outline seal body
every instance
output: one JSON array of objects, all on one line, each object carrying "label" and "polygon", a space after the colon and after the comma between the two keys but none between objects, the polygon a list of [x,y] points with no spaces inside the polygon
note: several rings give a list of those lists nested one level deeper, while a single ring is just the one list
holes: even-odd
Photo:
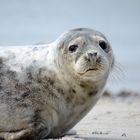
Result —
[{"label": "seal body", "polygon": [[0,138],[7,140],[28,139],[53,138],[62,136],[87,114],[87,113],[96,103],[101,96],[106,82],[114,63],[113,53],[110,44],[104,35],[97,31],[85,28],[80,28],[78,29],[74,29],[64,33],[58,39],[52,43],[48,44],[17,47],[5,47],[0,49]]}]

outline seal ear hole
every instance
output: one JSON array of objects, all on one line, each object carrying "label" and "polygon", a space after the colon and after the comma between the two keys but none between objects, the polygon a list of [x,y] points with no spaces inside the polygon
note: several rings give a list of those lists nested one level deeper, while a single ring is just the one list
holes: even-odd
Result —
[{"label": "seal ear hole", "polygon": [[100,42],[99,40],[99,45],[102,49],[106,51],[108,48],[108,46],[106,42],[102,40]]},{"label": "seal ear hole", "polygon": [[69,51],[72,53],[76,51],[78,47],[78,45],[70,45],[69,47]]}]

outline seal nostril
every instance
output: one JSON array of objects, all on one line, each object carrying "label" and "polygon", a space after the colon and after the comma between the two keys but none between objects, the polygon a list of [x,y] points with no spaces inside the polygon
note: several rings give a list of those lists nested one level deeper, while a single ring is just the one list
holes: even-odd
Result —
[{"label": "seal nostril", "polygon": [[93,56],[93,54],[92,53],[88,53],[88,56],[89,58]]},{"label": "seal nostril", "polygon": [[94,56],[97,56],[97,52],[96,53],[95,51]]}]

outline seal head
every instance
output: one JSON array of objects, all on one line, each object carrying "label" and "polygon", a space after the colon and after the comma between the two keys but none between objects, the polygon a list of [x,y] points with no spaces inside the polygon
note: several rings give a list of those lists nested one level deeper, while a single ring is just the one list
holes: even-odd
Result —
[{"label": "seal head", "polygon": [[114,57],[111,46],[109,42],[103,34],[97,31],[91,29],[83,28],[77,28],[79,29],[74,29],[61,35],[56,42],[57,42],[59,51],[59,59],[57,60],[61,61],[60,66],[60,67],[64,67],[61,69],[69,72],[69,74],[73,77],[75,77],[82,81],[86,81],[86,80],[94,82],[96,81],[96,82],[107,78],[114,64]]}]

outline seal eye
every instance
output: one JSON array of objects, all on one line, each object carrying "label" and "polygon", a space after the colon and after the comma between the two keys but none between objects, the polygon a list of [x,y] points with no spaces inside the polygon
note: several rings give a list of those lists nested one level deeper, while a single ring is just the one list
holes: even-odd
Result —
[{"label": "seal eye", "polygon": [[103,41],[99,41],[99,46],[105,51],[107,51],[108,47],[107,43],[106,42],[102,40]]},{"label": "seal eye", "polygon": [[76,51],[78,47],[78,45],[71,45],[69,48],[69,50],[71,53]]}]

